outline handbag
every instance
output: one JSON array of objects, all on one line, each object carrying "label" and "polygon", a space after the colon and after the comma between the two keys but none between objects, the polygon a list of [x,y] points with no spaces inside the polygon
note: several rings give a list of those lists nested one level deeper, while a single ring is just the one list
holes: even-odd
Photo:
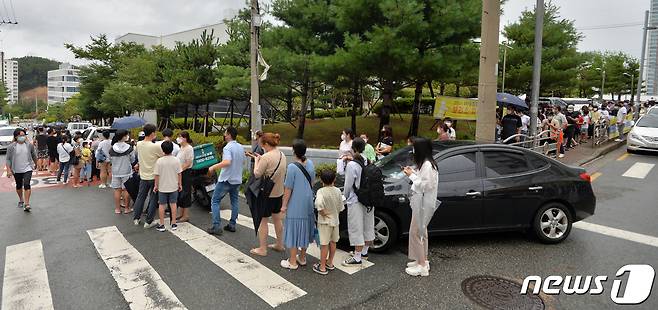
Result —
[{"label": "handbag", "polygon": [[280,153],[280,158],[278,163],[275,169],[272,174],[268,176],[264,175],[259,178],[254,179],[254,183],[250,185],[250,189],[256,197],[261,197],[262,194],[264,198],[269,197],[275,185],[274,181],[272,180],[272,176],[277,172],[281,162],[283,155],[284,154]]}]

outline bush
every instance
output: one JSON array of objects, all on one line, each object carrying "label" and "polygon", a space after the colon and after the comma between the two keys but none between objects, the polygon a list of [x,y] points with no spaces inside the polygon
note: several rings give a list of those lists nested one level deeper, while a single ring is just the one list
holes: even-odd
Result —
[{"label": "bush", "polygon": [[[394,106],[393,113],[400,113],[404,114],[412,112],[414,98],[398,98],[393,101]],[[429,97],[421,97],[421,111],[425,110],[426,111],[432,111],[432,107],[434,106],[436,99]],[[383,103],[377,103],[373,108],[372,112],[378,115],[381,111]]]},{"label": "bush", "polygon": [[[352,115],[351,114],[351,109],[342,108],[338,107],[340,108],[326,109],[315,109],[315,118],[319,119],[328,118],[344,117]],[[310,119],[310,112],[305,116]]]},{"label": "bush", "polygon": [[319,178],[322,172],[323,171],[327,170],[336,171],[336,167],[337,168],[335,163],[322,163],[324,164],[319,164],[315,166],[315,170],[316,176],[317,177]]}]

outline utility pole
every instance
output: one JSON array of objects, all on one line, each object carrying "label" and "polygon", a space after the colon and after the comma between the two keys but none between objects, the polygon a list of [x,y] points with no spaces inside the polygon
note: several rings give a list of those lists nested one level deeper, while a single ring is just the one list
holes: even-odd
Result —
[{"label": "utility pole", "polygon": [[[250,109],[251,115],[250,119],[251,127],[251,132],[252,136],[257,130],[262,130],[261,111],[259,89],[259,71],[258,66],[259,34],[259,30],[262,21],[259,10],[258,0],[251,0],[251,35],[250,54],[251,76],[251,104]],[[256,143],[254,140],[252,144]]]},{"label": "utility pole", "polygon": [[501,92],[504,93],[505,91],[505,87],[506,69],[507,51],[508,47],[509,49],[513,49],[512,47],[507,45],[508,42],[505,42],[502,44],[504,48],[503,70],[502,75],[502,83]]},{"label": "utility pole", "polygon": [[476,141],[491,143],[495,142],[496,110],[496,97],[497,87],[496,66],[498,62],[499,44],[500,0],[483,0],[481,30],[481,41],[479,71],[478,98],[477,109],[476,136]]},{"label": "utility pole", "polygon": [[542,43],[544,14],[544,0],[537,0],[535,12],[535,16],[536,20],[535,27],[534,53],[532,83],[532,98],[530,108],[530,125],[529,132],[530,136],[535,136],[537,133],[538,104],[540,92],[540,85],[542,53],[543,41]]}]

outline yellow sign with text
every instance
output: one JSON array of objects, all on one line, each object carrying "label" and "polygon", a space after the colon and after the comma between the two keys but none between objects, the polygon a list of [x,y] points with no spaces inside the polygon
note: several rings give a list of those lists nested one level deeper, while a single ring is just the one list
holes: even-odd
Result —
[{"label": "yellow sign with text", "polygon": [[473,99],[453,97],[443,96],[438,96],[436,100],[434,111],[434,119],[443,119],[447,117],[458,120],[476,120],[477,100]]}]

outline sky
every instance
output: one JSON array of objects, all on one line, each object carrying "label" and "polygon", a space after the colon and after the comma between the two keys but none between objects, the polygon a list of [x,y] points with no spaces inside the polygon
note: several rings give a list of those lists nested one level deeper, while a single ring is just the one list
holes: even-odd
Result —
[{"label": "sky", "polygon": [[[66,0],[62,1],[42,0],[0,0],[0,15],[3,20],[17,21],[18,25],[0,24],[0,49],[5,51],[6,58],[20,57],[28,55],[45,57],[59,61],[79,64],[84,62],[78,60],[64,47],[64,43],[72,43],[78,46],[88,44],[90,35],[106,34],[111,40],[128,32],[156,35],[171,33],[215,23],[234,14],[245,5],[245,0],[112,0]],[[581,51],[623,51],[639,59],[641,49],[643,13],[649,8],[650,0],[553,0],[554,4],[561,7],[561,17],[575,21],[576,26],[585,37],[578,46]],[[526,9],[534,10],[535,0],[508,0],[503,7],[504,12],[501,18],[501,30],[506,25],[518,20],[521,12]],[[600,29],[591,29],[591,27],[620,24],[637,24],[631,27]]]}]

